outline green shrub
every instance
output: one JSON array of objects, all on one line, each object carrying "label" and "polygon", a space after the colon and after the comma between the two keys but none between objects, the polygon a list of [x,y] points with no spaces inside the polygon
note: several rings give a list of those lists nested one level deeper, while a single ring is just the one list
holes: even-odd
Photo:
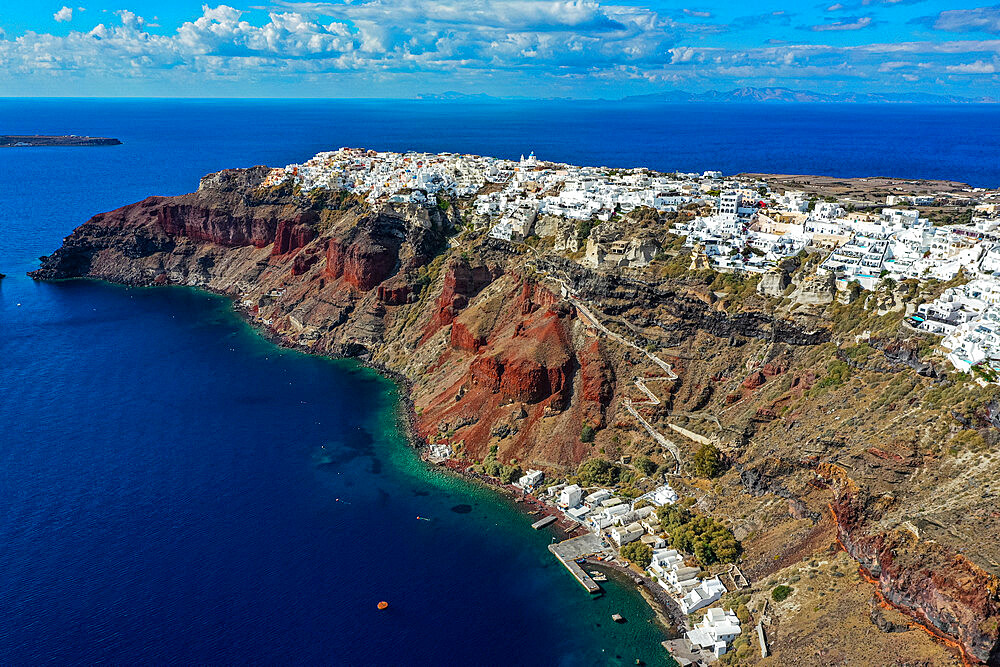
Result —
[{"label": "green shrub", "polygon": [[786,585],[778,585],[772,590],[771,595],[772,599],[776,602],[781,602],[788,598],[793,593],[793,588]]},{"label": "green shrub", "polygon": [[632,463],[634,468],[646,476],[650,476],[656,471],[657,467],[648,457],[642,456],[636,456]]},{"label": "green shrub", "polygon": [[582,442],[587,443],[594,442],[596,432],[593,426],[589,424],[584,424],[581,430],[580,438]]},{"label": "green shrub", "polygon": [[612,486],[617,484],[623,480],[623,470],[621,465],[598,458],[591,458],[584,462],[578,467],[577,475],[583,485],[588,486]]}]

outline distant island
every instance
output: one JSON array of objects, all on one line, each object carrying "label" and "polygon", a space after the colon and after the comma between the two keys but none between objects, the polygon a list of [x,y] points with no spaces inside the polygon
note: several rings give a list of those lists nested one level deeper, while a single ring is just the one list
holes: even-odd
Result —
[{"label": "distant island", "polygon": [[0,147],[36,147],[49,146],[70,147],[93,146],[108,146],[121,145],[121,141],[115,138],[95,137],[72,135],[51,136],[45,135],[0,135]]},{"label": "distant island", "polygon": [[714,90],[698,93],[674,90],[642,95],[636,95],[623,98],[624,102],[699,102],[744,103],[776,102],[783,103],[845,103],[868,104],[968,104],[997,103],[994,99],[986,97],[972,98],[926,93],[824,93],[777,87],[758,88],[754,87],[742,87],[727,91],[718,91]]},{"label": "distant island", "polygon": [[[994,104],[998,101],[989,97],[970,98],[928,93],[826,93],[777,87],[741,87],[726,91],[711,90],[702,92],[692,92],[680,90],[666,90],[652,93],[626,96],[616,101],[627,103],[830,103],[853,104]],[[521,96],[494,97],[483,93],[469,94],[451,91],[440,93],[427,93],[418,95],[416,99],[428,101],[477,102],[565,100],[569,98],[532,98]]]}]

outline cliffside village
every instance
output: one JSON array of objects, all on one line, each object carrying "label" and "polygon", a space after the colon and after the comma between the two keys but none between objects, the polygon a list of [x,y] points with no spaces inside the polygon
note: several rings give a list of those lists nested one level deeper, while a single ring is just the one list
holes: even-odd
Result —
[{"label": "cliffside village", "polygon": [[[809,250],[828,253],[816,270],[819,288],[832,294],[858,287],[872,290],[886,278],[899,282],[907,279],[949,281],[961,273],[972,282],[948,289],[938,300],[906,313],[910,326],[945,337],[941,343],[951,363],[960,370],[986,369],[979,377],[993,377],[1000,368],[1000,192],[978,189],[907,196],[889,195],[883,207],[875,203],[812,198],[799,191],[774,192],[762,179],[723,176],[721,172],[659,173],[643,168],[623,169],[577,166],[538,160],[533,153],[516,161],[474,155],[379,152],[357,148],[343,148],[270,172],[267,187],[293,181],[304,193],[317,188],[345,190],[364,197],[369,203],[404,203],[435,205],[454,197],[470,201],[475,224],[489,227],[489,236],[519,243],[533,236],[553,237],[555,251],[583,254],[579,261],[590,267],[645,267],[660,253],[660,244],[650,235],[630,235],[617,224],[593,226],[584,240],[578,232],[580,223],[612,222],[644,206],[663,215],[685,210],[698,212],[693,218],[675,221],[668,231],[683,238],[693,253],[692,269],[765,274],[761,286],[777,297],[785,287],[777,265],[783,259]],[[966,206],[973,214],[957,224],[934,224],[916,208],[932,205]]]}]

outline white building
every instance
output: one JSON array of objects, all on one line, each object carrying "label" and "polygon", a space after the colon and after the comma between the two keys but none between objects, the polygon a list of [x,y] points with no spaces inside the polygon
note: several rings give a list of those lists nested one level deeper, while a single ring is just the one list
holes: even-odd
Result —
[{"label": "white building", "polygon": [[687,632],[686,636],[692,647],[711,650],[716,658],[726,653],[731,642],[742,633],[739,619],[734,611],[717,608],[713,608],[708,610],[700,622],[691,630]]},{"label": "white building", "polygon": [[600,489],[591,493],[584,498],[584,503],[593,508],[612,496],[612,493],[606,489]]},{"label": "white building", "polygon": [[632,523],[625,526],[617,526],[609,532],[609,536],[616,545],[620,547],[624,545],[637,540],[645,534],[645,530],[637,523]]},{"label": "white building", "polygon": [[731,215],[736,216],[743,203],[743,198],[741,194],[734,192],[725,192],[720,195],[719,200],[719,206],[718,213],[721,215]]},{"label": "white building", "polygon": [[683,562],[671,571],[667,571],[665,578],[659,581],[662,587],[678,595],[684,595],[689,591],[699,586],[701,582],[697,577],[701,570],[696,567],[683,566]]},{"label": "white building", "polygon": [[518,487],[528,491],[536,487],[542,480],[544,476],[544,472],[537,470],[529,469],[526,474],[521,477],[516,485]]},{"label": "white building", "polygon": [[648,500],[656,506],[668,505],[676,503],[678,499],[678,495],[669,484],[664,484],[657,488],[650,494],[648,494]]},{"label": "white building", "polygon": [[720,599],[727,589],[717,576],[703,581],[699,585],[692,589],[679,600],[679,604],[683,613],[688,614],[707,606]]},{"label": "white building", "polygon": [[573,508],[579,505],[583,497],[583,493],[581,488],[578,484],[574,484],[561,489],[559,497],[559,504],[564,507],[569,508]]},{"label": "white building", "polygon": [[673,572],[679,567],[683,566],[683,558],[677,550],[673,549],[655,549],[648,569],[658,580],[665,581],[669,572]]},{"label": "white building", "polygon": [[627,513],[630,510],[627,504],[622,503],[593,510],[588,520],[592,529],[596,532],[615,524],[617,517]]}]

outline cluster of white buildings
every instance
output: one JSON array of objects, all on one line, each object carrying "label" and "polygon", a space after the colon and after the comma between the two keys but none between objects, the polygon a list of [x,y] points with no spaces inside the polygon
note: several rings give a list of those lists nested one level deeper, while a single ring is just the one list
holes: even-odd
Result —
[{"label": "cluster of white buildings", "polygon": [[841,288],[855,281],[864,289],[875,289],[884,278],[948,281],[962,272],[974,280],[963,286],[950,288],[935,302],[919,306],[909,322],[921,330],[945,336],[942,346],[948,351],[948,359],[956,368],[966,371],[983,364],[1000,373],[1000,222],[995,205],[979,206],[969,224],[934,226],[916,210],[884,208],[878,213],[849,213],[835,203],[818,202],[811,211],[798,192],[775,197],[774,208],[760,208],[750,217],[732,211],[732,205],[723,212],[674,225],[673,232],[687,236],[687,245],[695,247],[714,269],[766,272],[776,260],[810,247],[830,251],[816,271],[834,275]]},{"label": "cluster of white buildings", "polygon": [[674,211],[687,203],[715,201],[707,193],[718,184],[719,172],[706,172],[702,174],[658,174],[645,169],[616,170],[603,167],[586,167],[540,161],[532,154],[513,164],[511,177],[500,190],[479,195],[474,202],[474,209],[478,215],[499,219],[490,232],[494,237],[518,241],[531,234],[534,221],[541,216],[550,216],[579,221],[588,220],[608,221],[617,213],[628,212],[639,207],[649,207],[661,212]]},{"label": "cluster of white buildings", "polygon": [[489,183],[504,183],[511,179],[517,162],[473,155],[381,152],[357,148],[342,148],[336,151],[322,152],[304,163],[272,170],[265,181],[264,186],[274,186],[290,181],[299,185],[304,193],[319,188],[347,191],[364,196],[371,204],[379,201],[425,203],[432,195],[443,194],[463,197],[473,195]]},{"label": "cluster of white buildings", "polygon": [[910,323],[923,330],[944,336],[941,346],[948,351],[948,359],[958,369],[968,372],[975,366],[982,364],[990,367],[995,371],[1000,370],[1000,280],[991,276],[974,279],[964,285],[948,288],[933,302],[920,305],[910,319]]},{"label": "cluster of white buildings", "polygon": [[319,188],[347,191],[364,196],[368,202],[433,203],[434,195],[469,197],[476,195],[472,207],[476,214],[489,219],[493,236],[518,241],[531,234],[537,216],[552,216],[575,220],[608,220],[617,212],[627,212],[643,205],[666,212],[695,201],[714,202],[715,198],[706,194],[731,183],[723,180],[720,172],[677,174],[659,174],[643,168],[621,170],[602,167],[589,167],[539,161],[533,153],[516,161],[475,155],[381,152],[357,148],[342,148],[336,151],[323,152],[303,163],[272,170],[264,186],[275,186],[290,181],[306,192]]},{"label": "cluster of white buildings", "polygon": [[710,267],[722,271],[766,272],[779,259],[807,249],[829,250],[830,254],[819,267],[819,272],[833,274],[845,284],[856,280],[864,289],[872,289],[887,275],[895,280],[918,279],[949,280],[962,269],[991,274],[1000,269],[1000,220],[989,206],[978,207],[981,216],[973,217],[969,225],[934,226],[916,210],[886,207],[879,212],[849,212],[837,202],[813,202],[810,211],[810,203],[801,192],[787,192],[751,207],[745,206],[745,189],[741,191],[722,192],[714,214],[675,224],[670,231],[687,237],[686,245],[703,254]]},{"label": "cluster of white buildings", "polygon": [[648,570],[665,590],[675,596],[683,612],[688,614],[708,606],[720,599],[727,590],[725,586],[717,576],[706,579],[699,579],[700,568],[686,565],[684,556],[675,549],[658,548],[653,550],[653,557]]},{"label": "cluster of white buildings", "polygon": [[[674,549],[655,549],[648,571],[667,592],[674,596],[683,613],[689,614],[707,607],[718,601],[727,590],[718,576],[699,580],[700,568],[686,565],[683,555]],[[715,607],[708,609],[701,621],[685,635],[693,648],[710,650],[717,658],[726,653],[731,642],[741,633],[740,622],[733,611]]]},{"label": "cluster of white buildings", "polygon": [[[657,506],[675,503],[679,498],[669,484],[665,484],[631,502],[619,498],[610,490],[601,488],[587,492],[577,484],[549,486],[547,492],[568,518],[580,522],[596,533],[611,529],[608,534],[611,540],[619,547],[634,541],[640,540],[650,544],[653,548],[662,544],[662,539],[656,534],[659,526],[655,511]],[[649,504],[638,508],[639,500],[647,500]]]},{"label": "cluster of white buildings", "polygon": [[[586,491],[577,484],[548,487],[548,493],[567,516],[586,525],[597,534],[604,534],[619,548],[632,542],[641,541],[652,547],[653,555],[648,570],[661,586],[675,598],[683,613],[689,614],[707,607],[718,601],[727,590],[718,576],[700,580],[701,568],[686,565],[684,556],[677,550],[667,548],[655,511],[658,506],[677,502],[679,496],[667,483],[629,503],[615,496],[611,490],[601,489]],[[690,632],[688,638],[693,646],[710,650],[717,656],[724,654],[729,644],[740,633],[739,622],[733,612],[710,608],[704,620]],[[639,501],[644,499],[650,503],[638,508]]]}]

